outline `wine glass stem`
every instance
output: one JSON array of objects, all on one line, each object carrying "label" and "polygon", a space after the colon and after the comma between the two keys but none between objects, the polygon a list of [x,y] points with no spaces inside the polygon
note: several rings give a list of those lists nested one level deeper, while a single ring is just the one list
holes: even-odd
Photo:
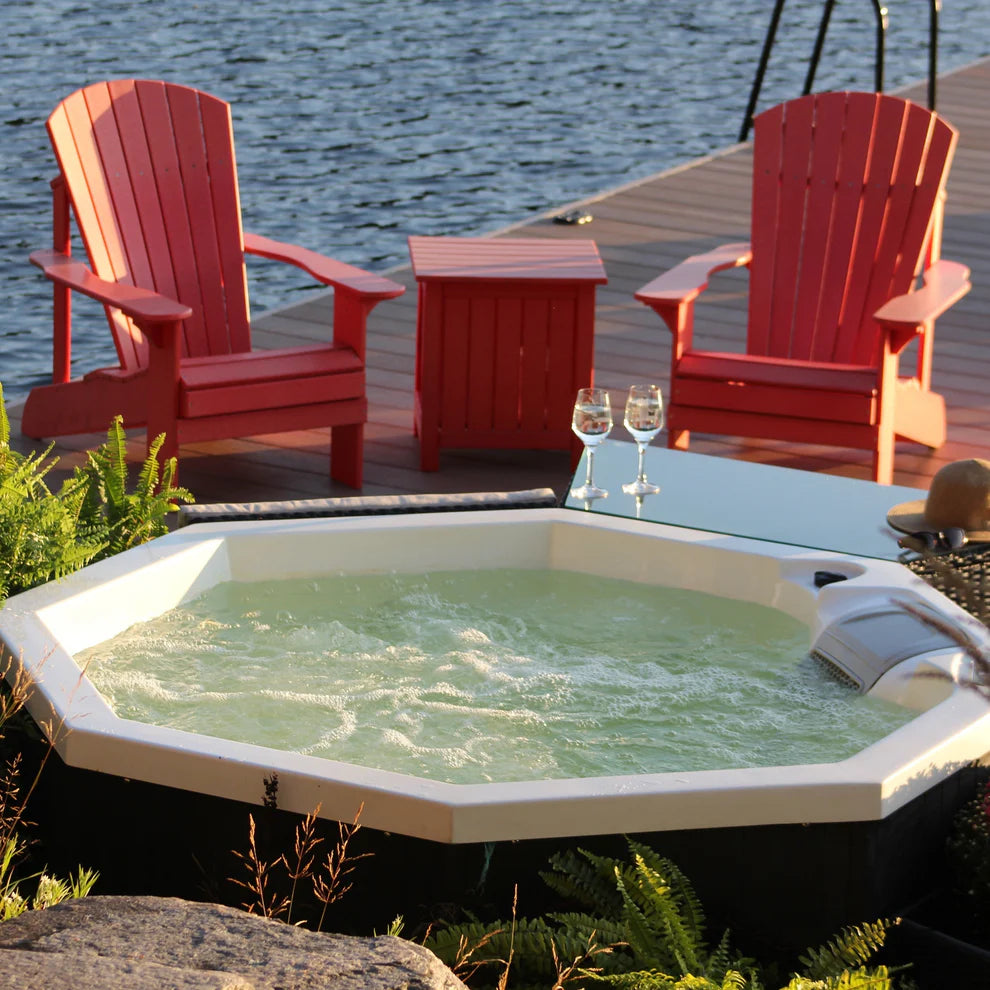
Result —
[{"label": "wine glass stem", "polygon": [[592,488],[592,483],[593,463],[594,449],[593,445],[586,448],[587,452],[586,475],[585,484],[587,488]]},{"label": "wine glass stem", "polygon": [[642,442],[637,443],[638,449],[638,480],[640,483],[645,482],[644,458],[646,446]]}]

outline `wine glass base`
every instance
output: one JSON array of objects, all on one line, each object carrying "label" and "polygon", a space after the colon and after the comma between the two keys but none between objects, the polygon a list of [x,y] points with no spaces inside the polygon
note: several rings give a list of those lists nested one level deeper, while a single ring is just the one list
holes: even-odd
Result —
[{"label": "wine glass base", "polygon": [[628,483],[622,485],[622,491],[627,494],[638,496],[642,496],[652,494],[656,494],[660,492],[660,487],[645,480],[636,480],[636,481]]},{"label": "wine glass base", "polygon": [[609,495],[607,490],[594,485],[585,484],[570,490],[571,497],[587,501],[605,498]]}]

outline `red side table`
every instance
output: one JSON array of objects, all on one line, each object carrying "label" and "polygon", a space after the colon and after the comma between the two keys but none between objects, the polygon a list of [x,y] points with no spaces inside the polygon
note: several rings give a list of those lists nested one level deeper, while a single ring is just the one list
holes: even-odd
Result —
[{"label": "red side table", "polygon": [[582,447],[569,428],[577,389],[593,384],[593,339],[596,286],[608,282],[595,242],[591,240],[436,237],[410,236],[409,247],[418,293],[414,426],[421,443],[421,470],[438,470],[440,448],[498,448],[571,449],[576,464]]}]

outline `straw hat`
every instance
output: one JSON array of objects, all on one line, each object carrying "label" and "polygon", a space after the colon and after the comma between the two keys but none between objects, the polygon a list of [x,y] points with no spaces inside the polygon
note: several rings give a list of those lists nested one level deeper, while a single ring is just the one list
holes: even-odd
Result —
[{"label": "straw hat", "polygon": [[888,510],[887,521],[892,527],[906,533],[942,533],[951,528],[963,529],[968,541],[977,542],[990,541],[990,461],[979,459],[967,459],[950,463],[939,470],[934,476],[926,499],[902,503]]}]

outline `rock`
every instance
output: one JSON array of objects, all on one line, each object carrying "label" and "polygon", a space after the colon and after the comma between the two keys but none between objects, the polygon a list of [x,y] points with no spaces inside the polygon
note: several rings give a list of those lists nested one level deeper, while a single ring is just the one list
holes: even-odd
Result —
[{"label": "rock", "polygon": [[318,990],[464,990],[461,981],[429,951],[416,944],[390,936],[363,938],[315,932],[262,918],[233,908],[172,898],[91,896],[32,912],[0,924],[0,987],[48,986],[66,990]]}]

